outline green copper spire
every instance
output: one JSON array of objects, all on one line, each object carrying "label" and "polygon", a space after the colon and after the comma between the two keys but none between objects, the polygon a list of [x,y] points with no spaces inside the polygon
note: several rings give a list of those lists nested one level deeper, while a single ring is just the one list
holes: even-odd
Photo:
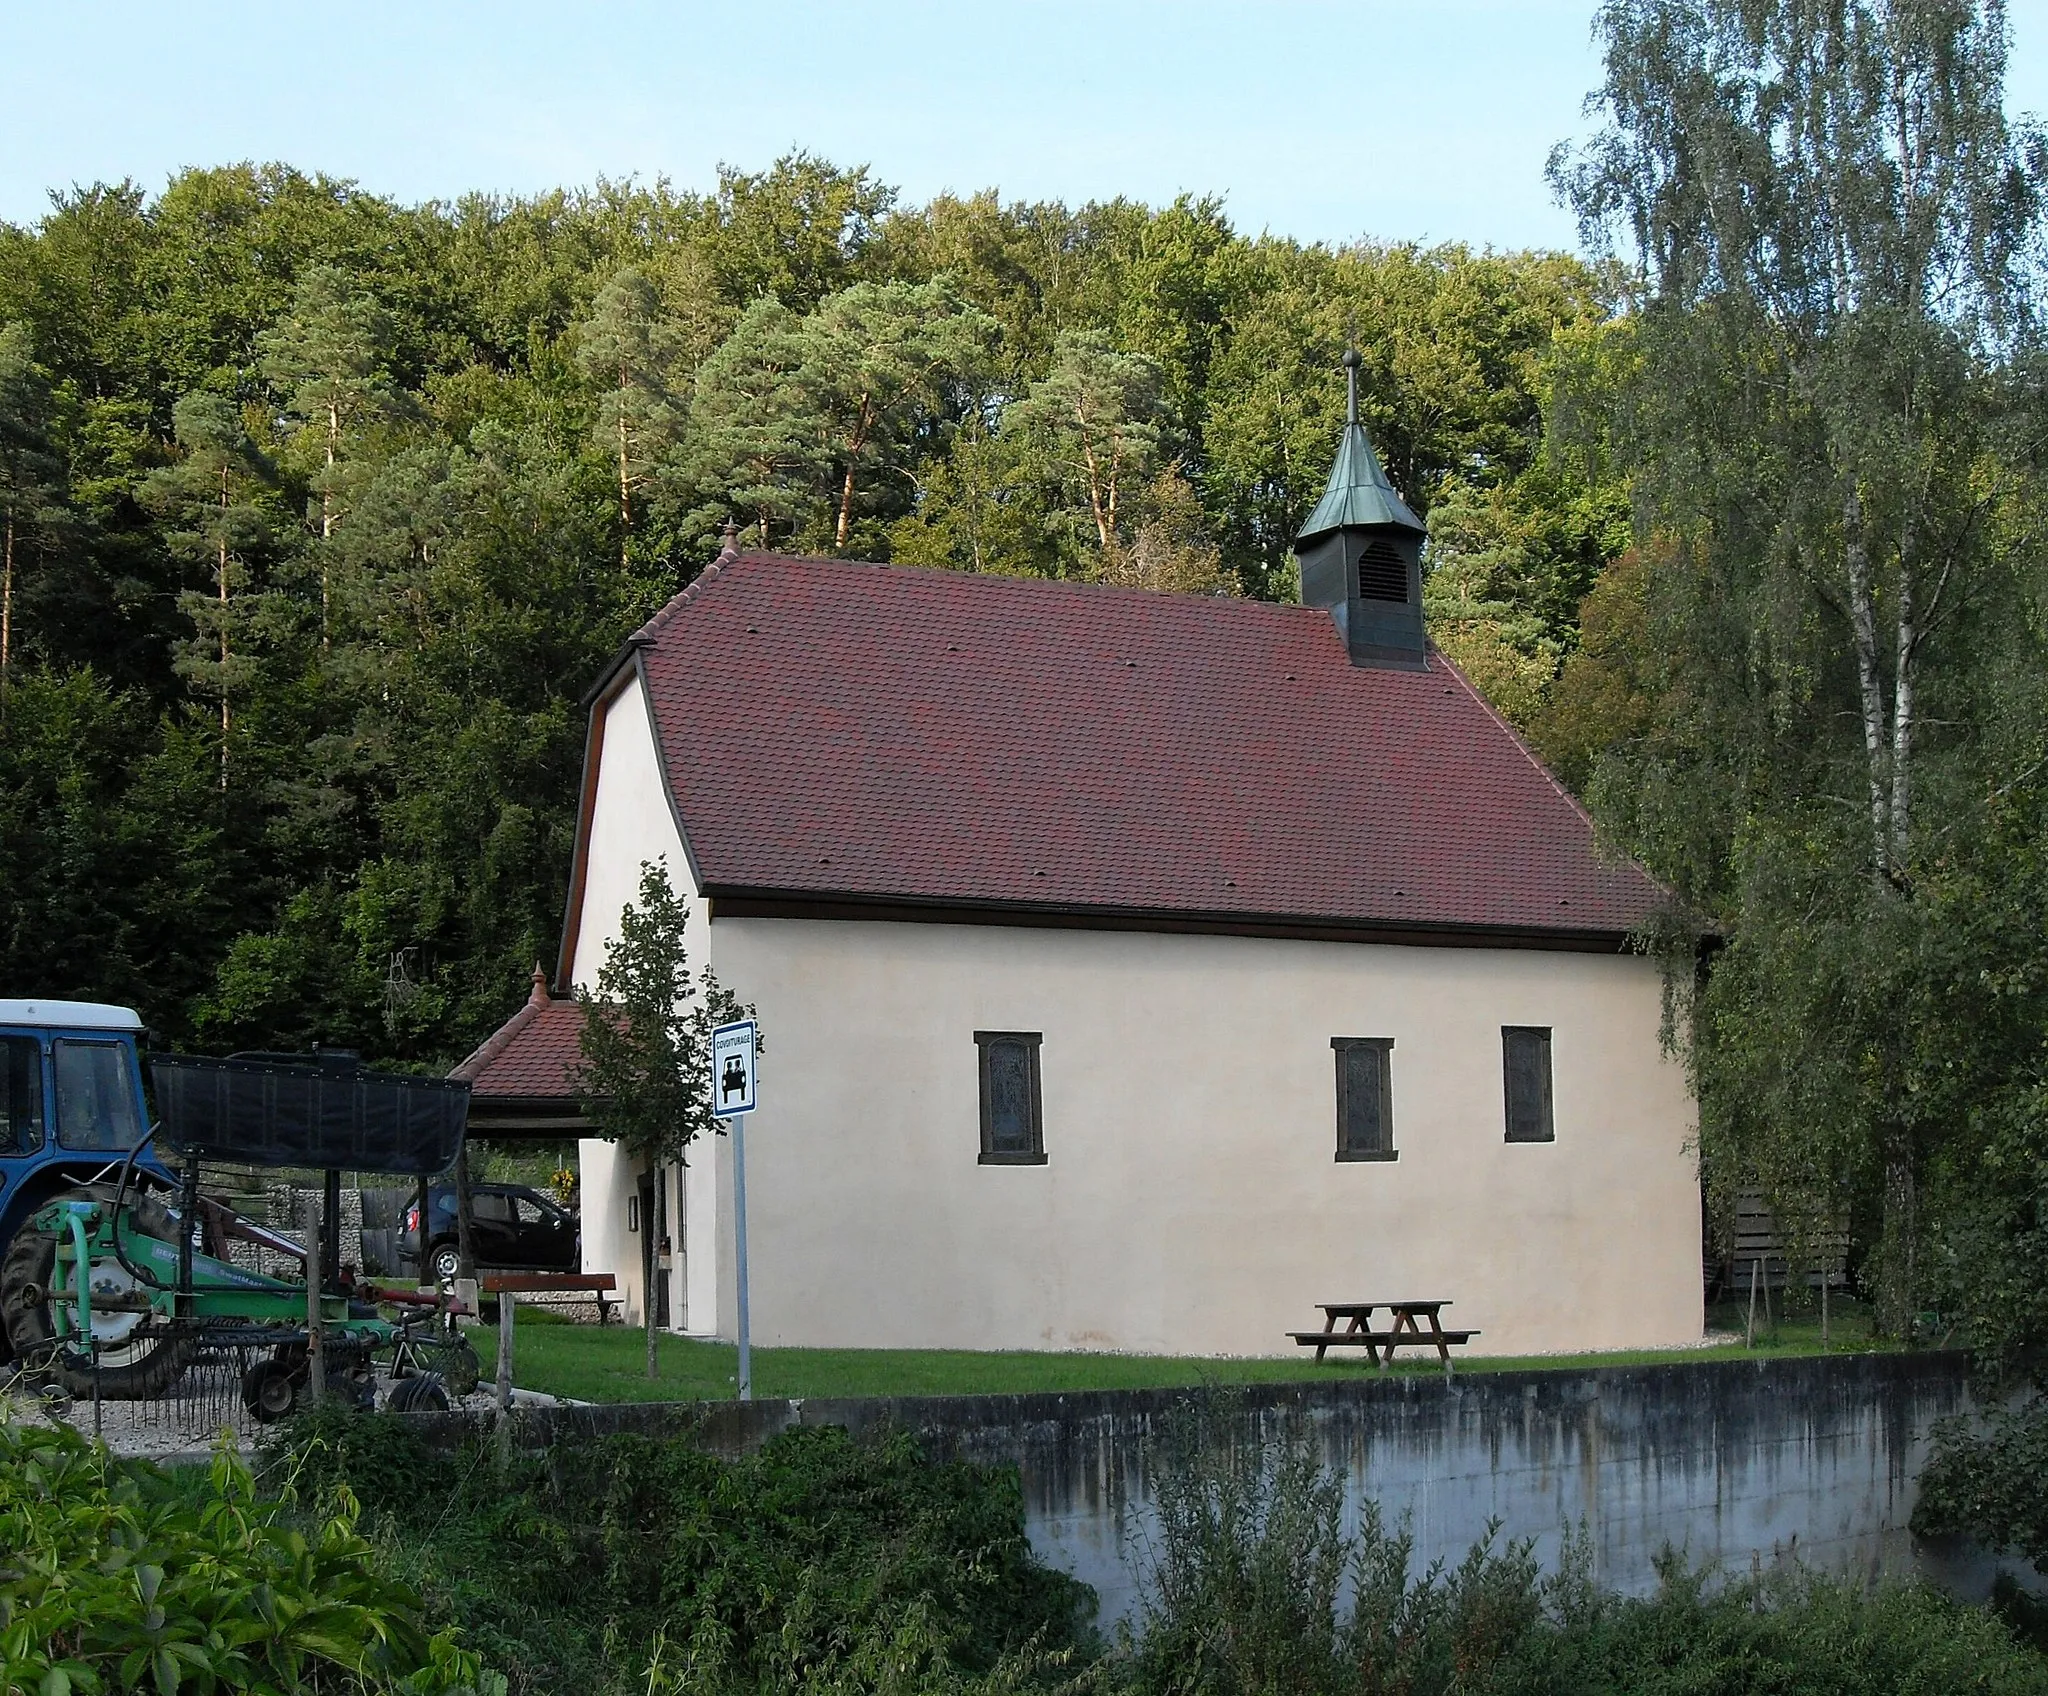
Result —
[{"label": "green copper spire", "polygon": [[1396,492],[1381,467],[1358,415],[1358,373],[1361,359],[1354,349],[1344,355],[1347,378],[1347,421],[1324,494],[1296,539],[1298,544],[1342,527],[1363,525],[1394,526],[1422,536],[1426,528]]}]

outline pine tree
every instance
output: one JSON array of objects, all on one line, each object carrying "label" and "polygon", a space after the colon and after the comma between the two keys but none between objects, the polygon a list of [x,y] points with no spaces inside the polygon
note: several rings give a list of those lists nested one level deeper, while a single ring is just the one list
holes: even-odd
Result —
[{"label": "pine tree", "polygon": [[604,389],[597,426],[615,461],[618,495],[619,552],[622,571],[630,568],[635,492],[646,483],[677,438],[682,416],[673,387],[685,340],[679,327],[666,317],[655,285],[643,271],[629,266],[616,273],[597,294],[591,317],[580,326],[576,358],[586,378]]},{"label": "pine tree", "polygon": [[349,502],[349,451],[358,430],[398,410],[401,400],[387,365],[393,338],[392,321],[371,295],[353,286],[347,274],[332,264],[310,266],[298,280],[290,314],[256,339],[263,375],[284,395],[287,421],[314,440],[320,464],[311,481],[319,503],[321,642],[328,645],[331,618],[331,542]]},{"label": "pine tree", "polygon": [[797,329],[797,383],[821,431],[820,450],[837,470],[833,547],[844,553],[851,538],[857,495],[872,478],[900,463],[909,442],[921,430],[934,435],[959,386],[979,378],[992,363],[998,330],[993,319],[961,300],[952,279],[943,276],[926,283],[857,284],[827,298]]},{"label": "pine tree", "polygon": [[251,674],[251,666],[237,639],[238,612],[252,593],[245,576],[251,554],[269,539],[269,518],[254,497],[272,481],[272,467],[252,441],[238,407],[223,396],[197,392],[179,401],[174,412],[174,437],[183,457],[151,475],[142,489],[145,499],[173,526],[166,538],[175,550],[213,574],[211,592],[189,590],[179,595],[180,608],[195,626],[195,636],[181,644],[177,668],[201,690],[217,697],[219,718],[219,786],[225,791],[229,782],[233,698]]},{"label": "pine tree", "polygon": [[746,516],[763,546],[812,529],[826,508],[821,488],[827,468],[823,411],[800,378],[805,352],[800,318],[770,295],[752,302],[732,331],[698,373],[691,404],[686,454],[674,472],[675,484],[697,503],[685,522],[689,529],[708,536],[736,512]]},{"label": "pine tree", "polygon": [[1106,333],[1090,331],[1064,337],[1056,350],[1051,370],[1005,412],[1001,429],[1022,434],[1043,448],[1083,503],[1099,549],[1107,553],[1118,538],[1122,504],[1132,488],[1148,485],[1160,470],[1163,448],[1161,374],[1151,359],[1118,350]]}]

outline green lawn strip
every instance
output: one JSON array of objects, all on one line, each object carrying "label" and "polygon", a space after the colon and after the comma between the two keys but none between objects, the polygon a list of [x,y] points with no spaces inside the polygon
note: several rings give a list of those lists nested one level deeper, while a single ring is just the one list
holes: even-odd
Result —
[{"label": "green lawn strip", "polygon": [[[1093,1352],[758,1348],[753,1353],[754,1391],[761,1399],[998,1394],[1340,1380],[1377,1371],[1361,1357],[1333,1356],[1319,1367],[1308,1353],[1274,1358],[1141,1356]],[[645,1336],[639,1329],[572,1324],[529,1308],[520,1311],[514,1378],[520,1387],[583,1401],[616,1402],[724,1399],[736,1394],[736,1351],[731,1345],[663,1335],[658,1341],[659,1376],[645,1375]],[[1555,1370],[1818,1355],[1818,1324],[1794,1318],[1759,1338],[1758,1345],[1517,1357],[1458,1354],[1457,1372],[1473,1374],[1511,1370]],[[1865,1352],[1872,1347],[1862,1316],[1834,1327],[1834,1353]],[[489,1378],[495,1369],[496,1332],[482,1327],[473,1335]],[[1395,1372],[1432,1374],[1441,1371],[1433,1356],[1417,1354],[1398,1359]]]}]

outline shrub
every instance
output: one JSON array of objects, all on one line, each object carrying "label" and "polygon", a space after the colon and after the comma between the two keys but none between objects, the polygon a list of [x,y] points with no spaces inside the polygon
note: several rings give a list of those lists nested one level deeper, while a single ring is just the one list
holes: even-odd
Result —
[{"label": "shrub", "polygon": [[2040,1487],[2048,1472],[2048,1399],[2036,1397],[2014,1407],[1999,1409],[1979,1428],[1958,1419],[1941,1420],[1932,1431],[1932,1455],[1921,1476],[1912,1529],[1919,1535],[1967,1534],[1994,1549],[2018,1551],[2038,1567],[2048,1570],[2048,1496]]},{"label": "shrub", "polygon": [[497,1696],[505,1687],[448,1633],[428,1630],[417,1594],[393,1578],[357,1530],[355,1505],[345,1491],[335,1492],[311,1524],[297,1524],[278,1502],[260,1497],[251,1474],[224,1448],[201,1479],[180,1476],[140,1461],[119,1461],[69,1427],[14,1423],[0,1408],[0,1689],[54,1696],[140,1688],[158,1692],[329,1691],[402,1693],[407,1696]]},{"label": "shrub", "polygon": [[1418,1575],[1406,1526],[1389,1529],[1375,1503],[1361,1504],[1357,1531],[1344,1533],[1342,1488],[1303,1445],[1282,1442],[1247,1450],[1207,1438],[1202,1420],[1178,1430],[1162,1453],[1157,1484],[1161,1512],[1149,1596],[1139,1631],[1123,1636],[1114,1673],[1141,1696],[1649,1696],[1876,1696],[1955,1692],[2048,1693],[2048,1663],[1989,1614],[1961,1607],[1919,1586],[1876,1589],[1793,1569],[1725,1584],[1667,1558],[1656,1596],[1634,1601],[1601,1591],[1592,1577],[1592,1551],[1584,1537],[1568,1537],[1558,1571],[1544,1575],[1524,1542],[1498,1547],[1491,1534],[1454,1566],[1436,1562]]},{"label": "shrub", "polygon": [[638,1684],[692,1689],[941,1690],[976,1681],[1044,1684],[1089,1650],[1093,1592],[1036,1560],[1025,1537],[1021,1489],[1015,1472],[926,1462],[906,1435],[859,1443],[839,1429],[792,1429],[744,1460],[720,1461],[682,1440],[624,1436],[560,1440],[545,1453],[500,1459],[488,1443],[434,1456],[401,1418],[356,1415],[296,1422],[269,1464],[274,1476],[347,1483],[397,1543],[409,1547],[427,1597],[520,1689],[604,1688],[629,1664]]}]

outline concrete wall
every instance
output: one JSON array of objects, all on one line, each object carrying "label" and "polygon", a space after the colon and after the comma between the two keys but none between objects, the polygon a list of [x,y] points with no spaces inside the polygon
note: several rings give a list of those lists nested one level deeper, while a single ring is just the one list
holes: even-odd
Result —
[{"label": "concrete wall", "polygon": [[1039,1553],[1097,1588],[1106,1621],[1126,1616],[1141,1596],[1161,1434],[1204,1409],[1223,1440],[1242,1446],[1302,1439],[1345,1483],[1349,1524],[1368,1497],[1392,1520],[1411,1514],[1418,1564],[1460,1558],[1497,1517],[1503,1539],[1533,1538],[1545,1563],[1554,1560],[1566,1527],[1584,1523],[1600,1582],[1629,1594],[1654,1590],[1656,1557],[1670,1547],[1694,1562],[1740,1571],[1787,1557],[1859,1577],[1924,1575],[1981,1596],[1992,1564],[1966,1550],[1917,1548],[1907,1528],[1931,1423],[1968,1407],[1965,1357],[1949,1354],[1700,1363],[1597,1370],[1376,1378],[1220,1393],[1212,1399],[1170,1391],[533,1410],[514,1416],[526,1442],[575,1431],[676,1428],[712,1451],[735,1456],[793,1424],[913,1431],[930,1457],[1019,1467],[1030,1536]]},{"label": "concrete wall", "polygon": [[[1451,1323],[1481,1329],[1483,1353],[1618,1349],[1693,1341],[1702,1333],[1699,1193],[1688,1142],[1695,1124],[1681,1069],[1661,1053],[1659,968],[1633,956],[957,925],[713,918],[719,978],[758,1008],[766,1045],[748,1144],[753,1333],[761,1345],[1109,1350],[1230,1356],[1291,1352],[1285,1332],[1319,1323],[1316,1301],[1400,1296],[1452,1299]],[[979,1165],[977,1029],[1040,1031],[1046,1165]],[[1337,1162],[1334,1036],[1391,1037],[1396,1161]],[[1552,1027],[1556,1141],[1510,1145],[1504,1138],[1502,1026]],[[731,1334],[731,1296],[721,1291],[720,1332]]]}]

